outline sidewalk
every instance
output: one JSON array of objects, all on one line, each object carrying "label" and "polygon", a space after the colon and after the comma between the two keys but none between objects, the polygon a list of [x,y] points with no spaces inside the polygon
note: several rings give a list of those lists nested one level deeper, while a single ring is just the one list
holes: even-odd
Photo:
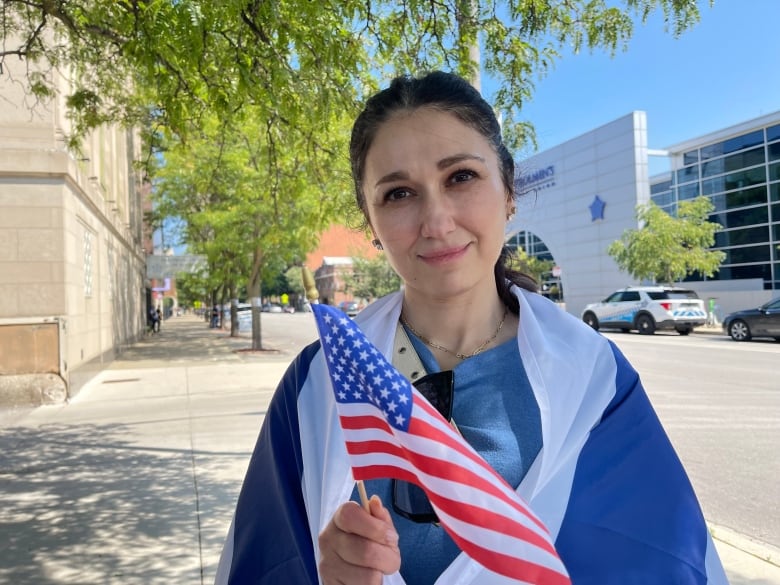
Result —
[{"label": "sidewalk", "polygon": [[[17,585],[110,584],[133,585],[212,584],[221,547],[265,409],[277,383],[298,349],[285,335],[291,324],[304,324],[311,315],[263,315],[264,343],[273,351],[249,352],[250,340],[245,336],[232,340],[225,331],[209,329],[204,321],[188,316],[165,320],[160,334],[147,337],[89,383],[71,403],[0,414],[0,582]],[[717,545],[733,585],[780,585],[780,557],[775,550],[719,527],[713,527]]]}]

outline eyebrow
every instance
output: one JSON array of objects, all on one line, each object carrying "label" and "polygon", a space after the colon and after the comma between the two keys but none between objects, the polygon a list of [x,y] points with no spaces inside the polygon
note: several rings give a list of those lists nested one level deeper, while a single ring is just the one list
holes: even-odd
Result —
[{"label": "eyebrow", "polygon": [[[486,161],[484,157],[476,154],[466,153],[446,157],[438,161],[436,166],[440,171],[466,160],[476,160],[485,163]],[[409,177],[408,173],[401,171],[394,171],[380,178],[375,184],[375,188],[384,183],[392,182],[400,180],[407,180]]]}]

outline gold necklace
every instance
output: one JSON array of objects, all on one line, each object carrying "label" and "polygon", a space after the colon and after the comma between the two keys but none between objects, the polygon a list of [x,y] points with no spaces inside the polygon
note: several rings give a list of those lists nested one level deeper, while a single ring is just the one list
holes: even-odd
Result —
[{"label": "gold necklace", "polygon": [[487,339],[469,354],[464,354],[453,351],[445,347],[430,340],[419,332],[404,318],[402,313],[400,319],[402,323],[406,327],[425,344],[433,348],[438,349],[454,356],[462,360],[475,356],[482,352],[491,342],[495,340],[503,326],[509,309],[505,307],[503,315],[496,329],[490,338]]}]

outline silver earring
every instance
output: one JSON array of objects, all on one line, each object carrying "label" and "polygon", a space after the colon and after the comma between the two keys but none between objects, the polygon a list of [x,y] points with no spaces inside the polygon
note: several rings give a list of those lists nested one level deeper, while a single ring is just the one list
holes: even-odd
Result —
[{"label": "silver earring", "polygon": [[383,250],[383,247],[379,239],[375,239],[373,240],[372,241],[372,245],[378,250]]}]

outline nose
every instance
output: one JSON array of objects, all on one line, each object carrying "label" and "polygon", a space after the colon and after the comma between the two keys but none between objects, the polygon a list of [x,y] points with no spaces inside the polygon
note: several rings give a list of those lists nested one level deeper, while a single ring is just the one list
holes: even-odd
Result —
[{"label": "nose", "polygon": [[444,196],[438,193],[433,193],[426,196],[424,204],[422,207],[420,220],[421,224],[421,236],[428,238],[439,238],[453,231],[455,227],[454,209],[451,201]]}]

